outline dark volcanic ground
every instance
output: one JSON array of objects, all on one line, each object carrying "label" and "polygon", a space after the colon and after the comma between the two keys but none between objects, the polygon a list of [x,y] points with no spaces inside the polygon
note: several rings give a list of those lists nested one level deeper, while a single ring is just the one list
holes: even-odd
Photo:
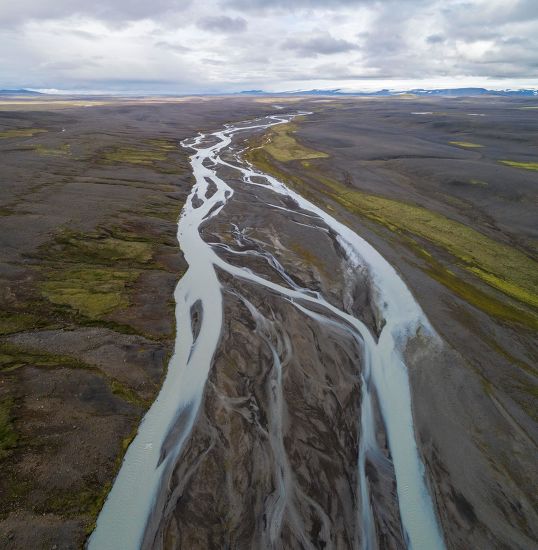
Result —
[{"label": "dark volcanic ground", "polygon": [[[247,100],[197,100],[171,104],[112,101],[112,105],[58,109],[39,106],[0,111],[0,406],[0,546],[15,549],[42,548],[80,548],[92,525],[142,415],[158,392],[174,339],[173,288],[186,267],[176,241],[177,217],[192,184],[186,151],[179,146],[179,140],[195,135],[199,129],[217,128],[230,120],[240,120],[273,110],[268,106]],[[21,136],[21,130],[43,130]]]},{"label": "dark volcanic ground", "polygon": [[[239,120],[275,111],[270,103],[228,98],[169,104],[128,103],[61,110],[0,111],[1,194],[0,199],[0,469],[0,546],[15,548],[80,548],[91,527],[138,422],[158,391],[175,335],[171,291],[186,267],[175,239],[177,215],[192,184],[186,151],[176,147],[180,139]],[[346,208],[322,178],[329,178],[348,189],[416,205],[460,223],[537,260],[536,204],[538,172],[505,165],[498,161],[537,162],[537,112],[520,100],[484,99],[352,99],[293,103],[314,113],[298,124],[297,140],[330,156],[309,161],[269,162],[270,167],[373,244],[397,268],[446,345],[426,355],[418,338],[407,350],[418,437],[448,548],[533,548],[538,540],[536,448],[536,307],[507,298],[464,269],[460,260],[436,242],[369,211]],[[260,544],[271,540],[267,520],[254,514],[261,494],[271,494],[278,465],[295,496],[288,509],[310,520],[299,528],[292,517],[281,538],[285,547],[298,548],[300,531],[315,548],[330,538],[338,549],[357,544],[355,458],[359,434],[349,421],[359,408],[358,352],[337,333],[321,335],[285,301],[221,274],[225,289],[225,329],[196,426],[173,477],[173,493],[158,531],[159,542],[170,548],[239,547],[255,533]],[[206,240],[234,244],[230,222],[267,244],[289,273],[308,288],[321,289],[333,303],[347,302],[375,332],[377,320],[360,275],[354,288],[341,289],[335,243],[312,237],[298,216],[254,209],[250,191],[239,187],[232,206],[203,230]],[[403,547],[397,510],[386,504],[394,501],[394,480],[390,468],[384,477],[371,478],[378,525],[387,547]],[[287,402],[287,425],[276,425],[271,411],[281,406],[278,398]],[[285,453],[265,461],[288,429]],[[253,268],[271,278],[275,274],[262,262],[250,258]],[[9,134],[9,129],[46,129],[29,136]],[[272,350],[276,350],[286,373],[281,382]],[[484,145],[471,149],[450,141]],[[222,251],[229,263],[242,261]],[[266,506],[278,515],[278,502]],[[268,392],[278,382],[281,394]]]}]

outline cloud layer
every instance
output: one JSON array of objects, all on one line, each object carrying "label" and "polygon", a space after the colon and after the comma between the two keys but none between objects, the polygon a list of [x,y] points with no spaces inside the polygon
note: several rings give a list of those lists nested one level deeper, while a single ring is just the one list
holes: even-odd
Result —
[{"label": "cloud layer", "polygon": [[538,2],[534,0],[202,0],[92,0],[20,0],[0,3],[0,87],[18,87],[169,92],[212,92],[259,88],[278,90],[294,88],[340,86],[351,89],[371,89],[393,84],[425,86],[472,84],[497,87],[538,86]]}]

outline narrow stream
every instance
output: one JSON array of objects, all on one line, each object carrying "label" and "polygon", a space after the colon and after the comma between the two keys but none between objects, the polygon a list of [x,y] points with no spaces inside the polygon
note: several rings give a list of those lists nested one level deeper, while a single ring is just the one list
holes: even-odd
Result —
[{"label": "narrow stream", "polygon": [[[89,550],[132,550],[151,546],[155,521],[162,512],[171,471],[191,432],[202,400],[204,388],[219,341],[223,320],[222,288],[217,276],[216,268],[280,295],[309,317],[327,328],[346,332],[358,343],[363,352],[361,419],[361,438],[357,463],[359,472],[361,503],[361,547],[369,550],[378,548],[365,468],[366,457],[386,461],[375,438],[373,392],[377,397],[386,430],[396,478],[401,520],[409,548],[420,550],[443,549],[444,545],[424,476],[424,470],[415,441],[408,374],[402,356],[407,340],[420,330],[432,338],[436,337],[422,311],[392,266],[370,245],[350,229],[269,175],[261,174],[236,157],[239,164],[231,164],[220,158],[238,132],[287,122],[297,115],[285,115],[232,126],[226,126],[224,130],[185,141],[182,145],[195,151],[191,158],[195,183],[178,223],[178,239],[189,268],[175,289],[177,332],[175,349],[161,392],[141,423],[138,434],[128,449],[122,466],[88,543]],[[292,197],[303,211],[320,219],[337,234],[339,243],[345,251],[350,268],[367,267],[373,281],[377,305],[386,322],[377,342],[362,321],[330,304],[321,294],[299,287],[269,251],[262,254],[282,279],[282,284],[273,283],[248,269],[231,265],[218,256],[219,246],[206,243],[200,236],[199,228],[202,223],[218,215],[233,195],[233,188],[216,175],[218,165],[238,170],[247,185],[262,185],[278,194]],[[284,461],[278,468],[283,472],[271,509],[271,538],[278,549],[279,527],[285,507],[285,489],[289,467]],[[276,349],[272,348],[277,375],[274,381],[275,410],[282,405],[280,359]],[[196,305],[202,310],[200,330],[195,340],[191,330],[191,308]],[[243,300],[263,334],[265,321],[252,304]],[[276,441],[282,428],[276,417],[271,428]],[[206,196],[209,185],[217,191]]]}]

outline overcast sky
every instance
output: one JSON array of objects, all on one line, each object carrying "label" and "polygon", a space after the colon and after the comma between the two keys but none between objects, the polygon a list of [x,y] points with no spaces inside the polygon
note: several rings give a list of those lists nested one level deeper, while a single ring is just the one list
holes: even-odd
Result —
[{"label": "overcast sky", "polygon": [[223,92],[249,89],[280,90],[339,87],[351,90],[368,90],[384,88],[483,86],[492,88],[519,87],[538,87],[538,0],[0,0],[0,88],[26,87],[44,89],[150,92]]}]

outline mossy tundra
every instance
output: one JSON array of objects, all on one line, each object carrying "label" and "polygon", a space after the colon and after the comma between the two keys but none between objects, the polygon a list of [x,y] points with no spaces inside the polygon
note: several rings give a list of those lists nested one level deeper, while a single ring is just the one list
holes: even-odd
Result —
[{"label": "mossy tundra", "polygon": [[281,162],[285,162],[293,160],[303,160],[329,157],[326,153],[307,148],[298,142],[293,135],[296,131],[297,127],[294,123],[278,124],[270,129],[266,136],[266,140],[262,146],[272,157]]},{"label": "mossy tundra", "polygon": [[[157,267],[152,263],[153,251],[152,244],[118,228],[110,230],[98,230],[88,234],[81,234],[66,230],[59,233],[53,243],[41,249],[40,258],[45,262],[42,270],[43,278],[41,289],[42,296],[54,304],[67,306],[84,317],[95,320],[104,318],[115,310],[129,306],[129,291],[144,269]],[[48,257],[54,257],[54,262],[47,266]]]},{"label": "mossy tundra", "polygon": [[538,171],[538,162],[522,162],[507,160],[501,160],[500,162],[505,165],[512,167],[519,168],[527,170]]},{"label": "mossy tundra", "polygon": [[[17,435],[14,428],[12,419],[13,399],[9,397],[0,398],[0,460],[1,460],[8,456],[17,443]],[[0,354],[0,362],[2,356]]]},{"label": "mossy tundra", "polygon": [[483,148],[484,146],[480,144],[464,141],[450,141],[449,144],[465,148]]},{"label": "mossy tundra", "polygon": [[39,144],[34,147],[35,152],[40,155],[43,156],[61,157],[66,156],[70,154],[70,144],[63,144],[55,148],[53,147],[46,147],[41,144]]},{"label": "mossy tundra", "polygon": [[107,268],[100,269],[87,266],[68,270],[61,270],[49,272],[47,279],[42,285],[42,294],[53,303],[66,305],[74,309],[80,314],[93,319],[101,317],[121,307],[127,307],[129,303],[127,295],[127,285],[135,281],[140,273],[133,270],[129,271],[120,271]]},{"label": "mossy tundra", "polygon": [[0,139],[2,139],[32,137],[37,134],[47,132],[47,130],[39,128],[19,128],[17,129],[11,129],[0,131]]},{"label": "mossy tundra", "polygon": [[118,146],[103,152],[102,157],[102,162],[106,164],[130,164],[150,168],[158,172],[167,174],[178,173],[184,170],[174,159],[172,155],[178,150],[178,145],[174,140],[160,139],[149,139],[139,146],[135,147]]}]

